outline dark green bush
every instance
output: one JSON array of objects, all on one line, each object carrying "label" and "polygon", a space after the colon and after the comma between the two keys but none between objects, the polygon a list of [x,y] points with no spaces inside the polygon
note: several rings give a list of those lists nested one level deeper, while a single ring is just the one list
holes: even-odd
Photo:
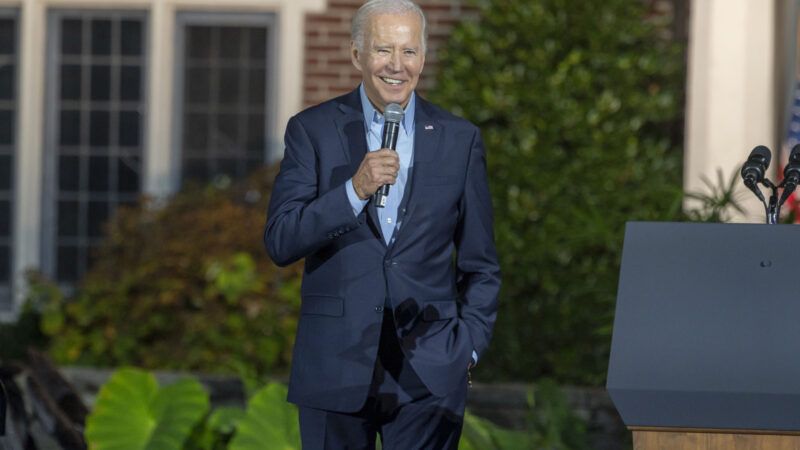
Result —
[{"label": "dark green bush", "polygon": [[598,385],[605,379],[624,225],[627,220],[667,220],[681,218],[681,155],[678,128],[681,116],[683,62],[682,49],[664,37],[664,26],[646,18],[644,2],[625,0],[590,1],[574,0],[489,0],[481,3],[481,19],[458,26],[440,57],[441,70],[431,94],[434,101],[479,125],[485,140],[495,212],[496,239],[503,272],[501,303],[493,346],[477,368],[484,378],[529,380],[548,375],[562,382]]},{"label": "dark green bush", "polygon": [[43,306],[43,330],[52,337],[50,352],[59,362],[105,366],[134,365],[147,368],[192,370],[234,373],[251,377],[285,372],[289,363],[299,306],[299,265],[281,271],[266,258],[261,238],[267,203],[276,169],[258,172],[246,181],[232,187],[192,187],[178,194],[162,206],[144,199],[136,208],[120,210],[108,226],[104,242],[95,256],[93,265],[74,295],[65,297],[41,280],[34,283],[34,302]]}]

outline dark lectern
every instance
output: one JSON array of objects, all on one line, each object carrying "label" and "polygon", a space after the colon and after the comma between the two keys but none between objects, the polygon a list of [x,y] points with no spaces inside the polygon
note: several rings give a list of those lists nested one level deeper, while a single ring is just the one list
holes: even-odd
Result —
[{"label": "dark lectern", "polygon": [[634,432],[634,450],[775,449],[800,450],[800,226],[785,225],[669,223],[628,223],[625,235],[607,385],[607,389],[625,424]]}]

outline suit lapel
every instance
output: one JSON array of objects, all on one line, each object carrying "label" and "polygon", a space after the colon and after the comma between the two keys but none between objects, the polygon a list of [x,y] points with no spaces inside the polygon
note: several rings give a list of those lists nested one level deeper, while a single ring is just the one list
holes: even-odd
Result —
[{"label": "suit lapel", "polygon": [[[343,97],[339,107],[343,114],[334,120],[340,137],[342,148],[349,163],[351,177],[356,173],[362,160],[368,151],[363,114],[358,88],[349,94]],[[370,199],[366,208],[370,221],[370,226],[381,242],[385,245],[374,204]]]},{"label": "suit lapel", "polygon": [[415,187],[420,182],[421,174],[420,167],[426,165],[435,158],[437,150],[441,144],[441,139],[443,135],[443,126],[435,119],[433,111],[429,104],[417,94],[415,112],[413,169],[410,174],[400,206],[401,211],[406,211],[401,218],[401,225],[395,234],[395,242],[399,241],[404,229],[408,228],[413,217],[414,208],[417,204],[420,190]]}]

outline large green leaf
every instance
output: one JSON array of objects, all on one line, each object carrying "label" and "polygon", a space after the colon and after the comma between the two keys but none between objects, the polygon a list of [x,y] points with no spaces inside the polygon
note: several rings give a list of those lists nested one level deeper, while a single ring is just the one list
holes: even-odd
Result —
[{"label": "large green leaf", "polygon": [[459,443],[459,450],[510,450],[531,448],[531,439],[529,435],[524,432],[504,429],[497,426],[487,420],[468,413],[465,415],[462,433],[462,437]]},{"label": "large green leaf", "polygon": [[153,375],[137,369],[126,368],[118,370],[101,389],[95,407],[87,421],[86,436],[87,441],[93,450],[180,450],[193,427],[207,412],[209,408],[208,394],[195,379],[183,379],[160,389]]},{"label": "large green leaf", "polygon": [[239,420],[236,433],[229,446],[229,450],[297,450],[301,448],[300,443],[298,419],[298,414],[295,406],[286,402],[287,388],[282,385],[274,383],[266,386],[258,391],[250,400],[245,416]]}]

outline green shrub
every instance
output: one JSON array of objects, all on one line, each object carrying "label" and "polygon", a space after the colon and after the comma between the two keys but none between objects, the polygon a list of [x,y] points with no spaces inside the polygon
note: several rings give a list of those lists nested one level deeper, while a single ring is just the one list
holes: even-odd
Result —
[{"label": "green shrub", "polygon": [[66,297],[39,278],[34,284],[34,293],[44,293],[46,299],[36,299],[44,307],[42,325],[48,335],[53,336],[50,353],[61,363],[107,366],[132,365],[148,368],[236,373],[251,379],[267,374],[284,373],[289,363],[299,307],[300,265],[280,270],[266,258],[261,238],[267,202],[275,172],[272,168],[255,174],[248,180],[230,187],[192,187],[176,195],[163,206],[146,199],[134,208],[120,210],[107,227],[107,233],[92,266],[74,295]]},{"label": "green shrub", "polygon": [[483,378],[530,380],[546,375],[568,383],[598,385],[605,379],[624,223],[629,220],[673,220],[681,217],[681,157],[679,133],[683,67],[682,49],[663,37],[664,27],[645,18],[644,2],[621,0],[597,2],[578,0],[488,0],[481,3],[481,19],[459,25],[441,54],[436,88],[431,91],[433,101],[471,120],[483,130],[495,213],[496,240],[503,270],[503,289],[493,345],[476,369]]}]

